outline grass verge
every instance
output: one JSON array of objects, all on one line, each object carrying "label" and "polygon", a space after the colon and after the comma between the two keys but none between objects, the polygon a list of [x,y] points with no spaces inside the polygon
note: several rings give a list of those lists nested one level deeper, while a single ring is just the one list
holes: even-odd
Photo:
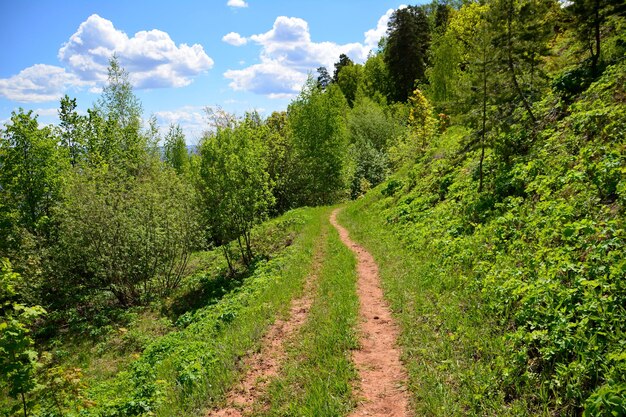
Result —
[{"label": "grass verge", "polygon": [[463,267],[450,268],[442,254],[410,249],[397,237],[384,219],[381,193],[374,190],[365,198],[351,204],[339,214],[339,221],[349,229],[352,237],[370,251],[379,265],[383,289],[401,329],[400,343],[403,353],[403,359],[408,371],[412,406],[416,415],[432,416],[493,415],[525,415],[524,408],[513,402],[506,405],[502,393],[486,392],[497,378],[490,363],[503,349],[500,336],[496,333],[498,326],[480,308],[480,297],[465,283]]}]

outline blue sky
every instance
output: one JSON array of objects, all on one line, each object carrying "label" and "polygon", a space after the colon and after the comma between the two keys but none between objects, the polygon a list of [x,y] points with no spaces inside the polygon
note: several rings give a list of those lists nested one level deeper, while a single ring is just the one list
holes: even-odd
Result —
[{"label": "blue sky", "polygon": [[266,115],[275,110],[283,110],[300,88],[308,73],[323,64],[331,70],[340,53],[346,53],[355,61],[362,62],[384,33],[388,15],[402,2],[385,0],[221,0],[168,2],[162,1],[109,0],[105,1],[20,1],[0,0],[0,15],[4,16],[0,30],[0,50],[4,51],[0,65],[0,123],[7,122],[13,109],[21,108],[35,110],[41,123],[55,123],[59,99],[65,93],[78,99],[79,107],[83,112],[94,103],[106,78],[106,61],[114,52],[129,73],[137,95],[141,99],[146,117],[154,114],[163,127],[173,122],[183,125],[189,143],[196,143],[206,124],[203,108],[217,105],[240,116],[246,110],[255,109]]}]

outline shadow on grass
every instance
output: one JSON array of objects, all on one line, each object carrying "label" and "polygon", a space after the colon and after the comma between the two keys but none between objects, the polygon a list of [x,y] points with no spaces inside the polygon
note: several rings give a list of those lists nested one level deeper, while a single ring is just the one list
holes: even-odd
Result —
[{"label": "shadow on grass", "polygon": [[199,309],[216,303],[225,295],[237,289],[242,286],[247,278],[254,274],[254,272],[259,264],[267,260],[267,256],[257,256],[247,268],[240,263],[240,269],[233,275],[226,270],[221,272],[217,275],[205,275],[200,278],[195,286],[184,293],[174,298],[163,313],[169,317],[174,322],[182,315],[186,313],[192,313]]}]

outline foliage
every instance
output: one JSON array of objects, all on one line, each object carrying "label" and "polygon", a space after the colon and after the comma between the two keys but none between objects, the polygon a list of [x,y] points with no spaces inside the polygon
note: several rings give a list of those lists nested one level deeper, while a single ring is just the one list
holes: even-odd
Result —
[{"label": "foliage", "polygon": [[[626,65],[612,66],[569,107],[566,115],[542,131],[528,157],[515,157],[507,164],[502,164],[497,153],[487,152],[484,167],[490,175],[482,192],[477,191],[479,151],[463,151],[464,133],[452,128],[431,142],[411,170],[376,189],[349,211],[351,222],[384,259],[382,270],[391,299],[405,324],[402,340],[413,380],[418,412],[451,415],[620,415],[624,408],[624,321],[626,317],[623,261],[625,244],[623,213],[624,140],[622,133],[626,117],[623,104]],[[385,254],[401,251],[400,258],[411,259],[410,265],[403,266]],[[456,382],[448,387],[435,388],[443,378]],[[386,272],[385,262],[392,262],[394,270]],[[542,104],[549,105],[555,98],[548,95]],[[382,237],[385,229],[391,229],[393,236]],[[400,191],[398,181],[406,184]]]},{"label": "foliage", "polygon": [[318,89],[313,80],[309,79],[299,97],[290,104],[288,111],[289,127],[292,135],[295,169],[295,176],[290,194],[295,206],[330,204],[338,201],[345,195],[348,176],[346,117],[347,104],[339,88],[334,83],[324,92]]},{"label": "foliage", "polygon": [[68,178],[68,185],[64,200],[55,214],[59,227],[58,243],[55,248],[54,264],[59,273],[63,291],[110,291],[122,305],[128,306],[146,302],[156,295],[164,296],[178,285],[191,249],[194,245],[197,225],[192,192],[176,175],[171,169],[164,167],[156,161],[148,161],[136,178],[113,166],[86,168]]},{"label": "foliage", "polygon": [[[256,123],[253,119],[248,118],[232,127],[218,129],[215,134],[205,137],[201,145],[201,166],[197,185],[204,216],[204,223],[209,241],[219,246],[234,240],[238,240],[244,262],[249,265],[253,258],[251,243],[251,231],[253,226],[265,219],[274,201],[267,167],[266,150],[262,138],[266,131],[265,127]],[[233,273],[234,271],[227,247],[224,246],[224,253]],[[245,248],[240,240],[244,240]]]},{"label": "foliage", "polygon": [[17,226],[22,227],[32,234],[44,233],[50,215],[50,210],[58,198],[62,165],[57,150],[55,140],[49,128],[39,128],[37,117],[32,115],[32,111],[25,113],[20,109],[17,113],[13,111],[10,123],[6,124],[0,136],[0,190],[4,203],[2,217]]},{"label": "foliage", "polygon": [[27,306],[15,301],[18,295],[15,290],[15,283],[21,279],[19,274],[12,272],[11,265],[7,259],[1,259],[0,282],[0,388],[6,387],[9,395],[14,398],[21,397],[24,416],[27,416],[27,405],[25,396],[37,387],[36,373],[38,354],[34,348],[34,342],[30,334],[30,326],[41,316],[46,312],[41,306]]},{"label": "foliage", "polygon": [[415,82],[424,82],[430,41],[430,26],[425,10],[416,6],[409,6],[394,11],[388,23],[388,34],[387,41],[384,51],[384,60],[390,75],[392,87],[392,92],[389,98],[394,101],[405,102],[416,87]]},{"label": "foliage", "polygon": [[190,161],[184,135],[180,126],[181,125],[170,125],[169,129],[165,137],[164,150],[164,160],[169,165],[180,175],[188,173]]}]

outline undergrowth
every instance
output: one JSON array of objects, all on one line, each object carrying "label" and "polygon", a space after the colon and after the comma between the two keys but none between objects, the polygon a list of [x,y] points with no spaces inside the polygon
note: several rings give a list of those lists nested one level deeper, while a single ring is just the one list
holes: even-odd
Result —
[{"label": "undergrowth", "polygon": [[[626,201],[626,143],[623,136],[626,129],[626,64],[612,66],[571,104],[560,103],[558,95],[549,94],[538,106],[547,116],[528,153],[503,159],[497,150],[486,150],[484,192],[478,192],[478,153],[463,151],[462,141],[470,133],[459,127],[451,128],[433,142],[406,174],[395,176],[349,207],[343,216],[355,237],[373,252],[380,265],[385,288],[403,328],[401,341],[410,375],[410,387],[418,415],[626,415],[626,281],[624,209]],[[501,135],[516,135],[516,127]],[[565,109],[555,115],[553,107]]]}]

